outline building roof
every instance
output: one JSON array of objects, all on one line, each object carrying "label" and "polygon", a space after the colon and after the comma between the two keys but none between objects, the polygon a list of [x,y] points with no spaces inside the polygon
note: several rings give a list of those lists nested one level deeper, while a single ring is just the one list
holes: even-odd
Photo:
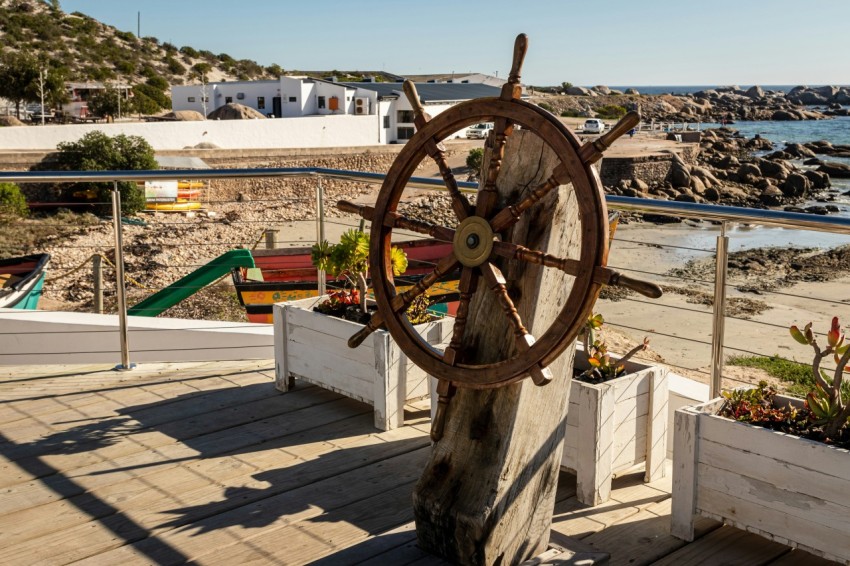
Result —
[{"label": "building roof", "polygon": [[[470,83],[415,83],[418,94],[423,103],[474,99],[475,98],[500,96],[500,89],[489,85]],[[359,83],[337,83],[353,87],[377,92],[379,96],[398,96],[403,94],[402,83]]]}]

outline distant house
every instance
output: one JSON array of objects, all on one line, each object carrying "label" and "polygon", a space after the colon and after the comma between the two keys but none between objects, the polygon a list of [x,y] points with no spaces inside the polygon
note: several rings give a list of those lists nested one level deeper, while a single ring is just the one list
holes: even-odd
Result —
[{"label": "distant house", "polygon": [[[402,143],[413,135],[414,129],[412,108],[403,93],[401,82],[341,82],[297,76],[283,76],[278,80],[223,82],[172,87],[172,110],[193,110],[207,114],[228,103],[237,103],[253,108],[270,117],[283,118],[340,115],[363,116],[363,128],[374,128],[378,133],[380,143]],[[460,102],[474,98],[498,96],[499,88],[481,83],[426,83],[416,83],[422,103],[426,106],[427,112],[433,116]]]},{"label": "distant house", "polygon": [[86,82],[65,82],[66,91],[69,97],[69,102],[63,105],[62,110],[68,115],[80,118],[85,118],[91,115],[88,105],[88,101],[101,92],[109,88],[115,89],[119,91],[122,100],[129,100],[132,96],[132,91],[130,85],[118,82],[109,84],[108,86],[103,83],[94,81]]}]

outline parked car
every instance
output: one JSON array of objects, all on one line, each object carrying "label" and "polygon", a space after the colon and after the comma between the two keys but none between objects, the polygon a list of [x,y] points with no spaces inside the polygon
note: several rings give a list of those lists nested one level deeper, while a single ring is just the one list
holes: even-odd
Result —
[{"label": "parked car", "polygon": [[481,123],[474,126],[468,128],[466,135],[467,139],[482,139],[486,138],[489,133],[493,128],[493,123]]},{"label": "parked car", "polygon": [[600,134],[604,132],[606,128],[605,123],[600,119],[587,119],[584,124],[583,129],[583,133],[598,133]]}]

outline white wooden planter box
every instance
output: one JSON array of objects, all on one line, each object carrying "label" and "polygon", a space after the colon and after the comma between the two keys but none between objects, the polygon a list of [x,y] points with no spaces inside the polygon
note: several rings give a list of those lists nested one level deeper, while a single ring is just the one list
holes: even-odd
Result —
[{"label": "white wooden planter box", "polygon": [[[575,471],[577,478],[577,500],[588,505],[597,505],[609,500],[612,477],[645,462],[645,481],[653,481],[664,476],[667,444],[668,396],[667,368],[626,362],[626,375],[596,385],[572,379],[562,462],[562,468]],[[586,355],[581,349],[576,349],[575,369],[580,372],[587,368]]]},{"label": "white wooden planter box", "polygon": [[[715,414],[722,404],[722,398],[705,404],[676,410],[674,418],[674,456],[671,534],[689,541],[693,539],[695,515],[712,518],[790,546],[796,547],[825,558],[850,564],[850,451],[721,417]],[[787,405],[792,398],[777,396],[777,404]]]},{"label": "white wooden planter box", "polygon": [[[404,425],[404,405],[406,401],[426,397],[429,393],[428,375],[406,357],[387,331],[377,330],[356,349],[349,349],[346,341],[364,325],[315,312],[311,309],[322,299],[311,298],[292,302],[275,304],[273,308],[275,334],[274,338],[276,386],[283,393],[289,390],[295,378],[329,389],[351,398],[370,404],[374,407],[375,426],[383,431]],[[438,348],[445,347],[451,339],[453,319],[444,319],[416,326],[417,331],[431,344]]]}]

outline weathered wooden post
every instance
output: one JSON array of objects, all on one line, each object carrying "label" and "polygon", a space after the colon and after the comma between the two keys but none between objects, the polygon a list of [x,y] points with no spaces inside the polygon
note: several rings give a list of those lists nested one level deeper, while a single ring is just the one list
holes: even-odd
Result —
[{"label": "weathered wooden post", "polygon": [[[421,548],[460,564],[514,564],[544,551],[548,542],[567,413],[574,347],[570,348],[551,366],[553,381],[542,387],[527,379],[503,388],[483,390],[460,388],[448,408],[443,438],[437,442],[413,496],[418,540]],[[559,187],[527,212],[511,230],[509,241],[559,257],[575,257],[580,237],[575,198],[571,185]],[[507,289],[521,318],[532,336],[546,328],[562,308],[571,283],[564,272],[542,270],[542,266],[508,261],[501,268],[511,282]],[[518,187],[534,187],[549,176],[558,163],[557,157],[536,135],[520,129],[509,136],[497,184],[500,205],[513,198]],[[510,350],[515,340],[494,294],[477,293],[471,303],[464,345],[478,344],[474,362],[501,360],[504,351]],[[486,149],[484,163],[489,165],[492,148]]]}]

